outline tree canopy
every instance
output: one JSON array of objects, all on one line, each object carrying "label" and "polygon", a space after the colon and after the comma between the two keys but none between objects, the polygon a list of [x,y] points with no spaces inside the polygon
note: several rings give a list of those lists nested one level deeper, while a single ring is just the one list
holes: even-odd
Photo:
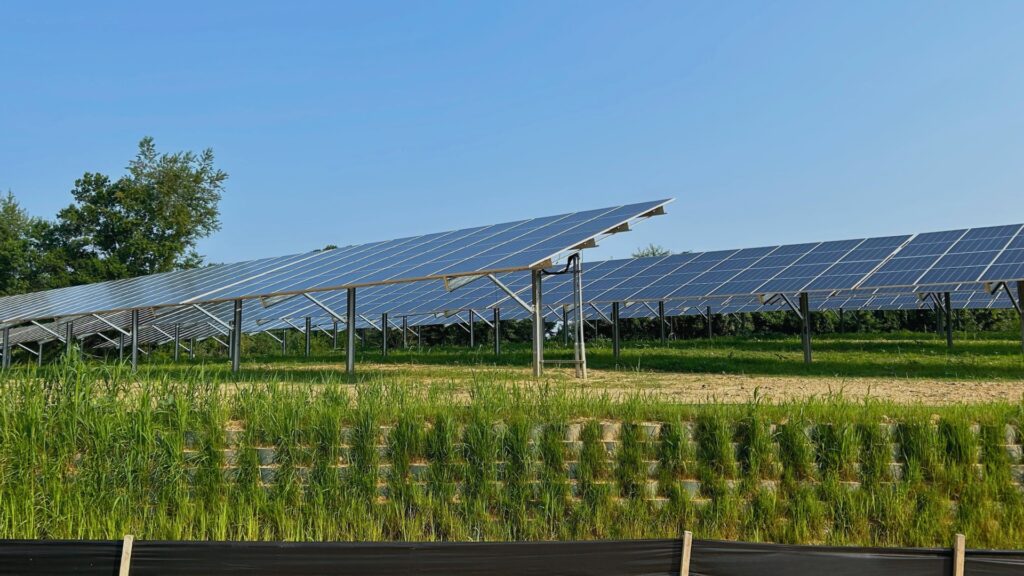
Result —
[{"label": "tree canopy", "polygon": [[650,257],[667,256],[671,254],[670,250],[659,245],[652,243],[644,247],[639,248],[633,252],[632,256],[635,258],[646,257]]},{"label": "tree canopy", "polygon": [[20,206],[12,193],[8,192],[5,197],[0,197],[0,294],[9,294],[23,292],[31,288],[30,283],[32,261],[31,246],[31,234],[33,227],[33,220]]},{"label": "tree canopy", "polygon": [[117,279],[198,266],[203,262],[197,251],[197,242],[220,228],[218,206],[228,175],[215,167],[213,151],[158,153],[152,138],[146,137],[139,142],[137,155],[127,166],[126,174],[114,179],[104,174],[88,172],[75,181],[71,194],[74,202],[58,212],[54,221],[28,217],[10,193],[0,203],[3,221],[0,225],[0,293],[14,293]]}]

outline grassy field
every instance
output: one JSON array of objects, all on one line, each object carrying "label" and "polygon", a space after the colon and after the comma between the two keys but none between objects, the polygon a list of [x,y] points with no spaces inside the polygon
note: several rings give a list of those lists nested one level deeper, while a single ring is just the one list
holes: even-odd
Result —
[{"label": "grassy field", "polygon": [[[1018,335],[1013,334],[961,335],[952,350],[947,349],[944,339],[932,334],[914,333],[879,335],[822,336],[813,340],[814,362],[804,365],[799,337],[697,339],[672,341],[666,346],[650,341],[624,342],[619,360],[614,360],[609,340],[588,341],[588,363],[597,369],[647,372],[732,374],[786,376],[825,376],[907,378],[937,378],[965,380],[1024,380],[1024,356]],[[461,347],[392,348],[388,357],[383,359],[373,344],[360,348],[359,362],[448,366],[490,366],[527,367],[530,363],[530,345],[504,343],[501,356],[495,356],[489,345],[472,349]],[[306,359],[296,355],[246,355],[246,362],[259,365],[284,361],[317,363],[342,357],[342,352],[332,352],[319,341],[313,357]],[[570,359],[573,353],[558,342],[547,342],[546,359]]]},{"label": "grassy field", "polygon": [[[1019,401],[1024,393],[1024,360],[1011,334],[959,339],[951,352],[934,334],[897,334],[823,337],[815,341],[815,362],[805,366],[797,337],[749,339],[725,338],[671,342],[667,347],[651,342],[625,342],[620,360],[616,363],[606,340],[587,344],[591,379],[584,384],[573,379],[570,368],[547,369],[544,381],[622,397],[641,392],[659,395],[662,400],[686,403],[714,400],[731,403],[749,402],[755,390],[774,402],[842,394],[851,399],[877,398],[899,402],[941,405],[962,402]],[[520,344],[506,344],[500,357],[493,354],[489,346],[394,349],[383,359],[373,342],[359,349],[357,379],[363,382],[385,379],[415,384],[452,383],[465,389],[482,377],[495,382],[515,383],[529,380],[530,349]],[[332,350],[325,338],[314,341],[313,356],[260,354],[260,350],[277,350],[276,343],[248,340],[242,366],[241,379],[298,382],[337,382],[344,369],[344,353]],[[177,364],[166,362],[166,350],[155,353],[144,365],[143,373],[146,378],[177,378],[200,364],[210,374],[229,381],[228,362],[220,355]],[[555,342],[547,342],[546,358],[568,359],[572,352]]]},{"label": "grassy field", "polygon": [[[126,533],[149,539],[391,540],[488,540],[674,537],[689,528],[699,537],[799,543],[947,546],[954,531],[965,532],[972,547],[1020,547],[1024,537],[1024,494],[1021,489],[1021,401],[945,406],[911,405],[827,397],[774,404],[756,396],[738,404],[668,402],[640,389],[623,397],[585,388],[563,375],[532,383],[524,378],[525,354],[515,350],[501,359],[510,367],[477,371],[464,365],[495,360],[483,352],[433,350],[397,353],[352,384],[317,358],[261,365],[269,358],[246,358],[247,372],[230,377],[223,363],[171,366],[154,362],[134,377],[122,366],[68,361],[39,370],[17,370],[0,376],[0,538],[117,538]],[[816,380],[813,370],[786,359],[794,353],[791,338],[757,343],[679,343],[677,365],[699,369],[703,350],[742,356],[763,370],[808,370],[798,376]],[[1010,378],[1019,362],[1009,341],[962,342],[956,353],[977,379]],[[885,377],[896,342],[844,339],[834,345],[859,357],[854,370]],[[912,361],[940,369],[951,360],[936,344],[913,345]],[[638,347],[626,352],[642,358],[670,355],[663,349]],[[592,357],[597,365],[609,358],[599,347]],[[637,374],[632,365],[620,374]]]}]

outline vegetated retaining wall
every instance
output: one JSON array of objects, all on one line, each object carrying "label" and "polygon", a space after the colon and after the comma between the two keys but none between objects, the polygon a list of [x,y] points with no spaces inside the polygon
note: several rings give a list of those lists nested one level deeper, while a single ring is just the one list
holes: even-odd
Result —
[{"label": "vegetated retaining wall", "polygon": [[469,393],[382,384],[355,387],[210,384],[199,374],[189,382],[134,382],[72,366],[44,379],[0,380],[0,538],[108,539],[130,534],[146,540],[572,540],[676,537],[685,529],[702,538],[806,544],[901,546],[946,546],[957,531],[977,548],[1017,548],[1024,539],[1021,438],[1024,404],[928,408],[831,400],[782,404],[679,406],[641,398],[620,402],[539,389],[515,390],[499,382],[483,382]]},{"label": "vegetated retaining wall", "polygon": [[[980,425],[970,424],[966,447],[955,445],[935,421],[923,429],[909,429],[896,423],[879,423],[877,436],[866,438],[863,429],[808,425],[779,439],[784,426],[764,422],[767,442],[755,455],[743,427],[731,422],[680,422],[673,426],[658,422],[625,423],[611,420],[588,420],[555,425],[555,445],[564,462],[562,467],[574,498],[580,498],[580,461],[584,448],[584,428],[591,427],[587,443],[592,458],[597,457],[598,465],[590,464],[593,483],[620,489],[613,498],[630,497],[618,484],[635,481],[640,489],[637,495],[661,505],[668,501],[666,483],[677,483],[696,504],[707,501],[714,489],[702,488],[702,478],[720,477],[728,488],[737,489],[745,482],[755,481],[760,488],[775,490],[783,480],[814,484],[832,479],[848,490],[859,489],[864,482],[891,483],[902,481],[908,474],[918,474],[921,481],[930,477],[929,468],[959,464],[973,468],[980,480],[993,463],[1007,466],[1009,482],[1021,489],[1024,485],[1024,447],[1014,425],[1004,424],[995,447],[1005,455],[983,453]],[[299,481],[305,481],[316,457],[316,448],[309,445],[290,446],[283,461],[275,444],[248,436],[242,421],[224,430],[223,467],[226,480],[237,480],[240,464],[257,463],[260,482],[270,488],[283,462]],[[382,425],[370,437],[376,458],[378,497],[387,498],[395,470],[390,461],[393,451],[389,443],[395,426]],[[404,478],[409,485],[426,486],[432,462],[424,448],[412,449]],[[342,427],[337,460],[330,464],[343,478],[352,466],[352,428]],[[527,445],[532,469],[543,465],[540,445],[549,427],[531,425]],[[501,486],[509,462],[502,458],[505,447],[493,455],[492,481]],[[186,461],[194,463],[205,457],[197,448],[198,438],[194,433],[187,435]],[[464,425],[456,431],[460,467],[465,467],[466,433]],[[861,461],[864,456],[877,459],[879,453],[889,456],[882,467],[867,471]],[[490,431],[499,444],[507,435],[507,425],[497,422]],[[453,476],[456,497],[465,490],[460,472]],[[429,436],[433,425],[423,422],[423,435]],[[967,449],[971,454],[951,456],[947,453]],[[723,445],[727,450],[715,453]]]},{"label": "vegetated retaining wall", "polygon": [[382,426],[367,420],[360,426],[338,428],[339,445],[307,444],[293,436],[275,441],[237,421],[211,444],[194,437],[184,459],[197,469],[218,462],[226,483],[258,486],[273,498],[281,498],[289,486],[324,486],[332,475],[356,495],[410,518],[449,519],[428,529],[431,539],[562,539],[666,536],[688,527],[703,536],[778,542],[934,546],[946,542],[953,531],[964,532],[979,547],[1012,547],[1024,529],[1024,467],[1019,429],[1011,424],[972,424],[964,420],[913,419],[901,422],[819,424],[775,422],[754,415],[737,419],[710,409],[691,420],[671,422],[638,422],[590,419],[543,425],[508,422],[403,419],[395,424]]}]

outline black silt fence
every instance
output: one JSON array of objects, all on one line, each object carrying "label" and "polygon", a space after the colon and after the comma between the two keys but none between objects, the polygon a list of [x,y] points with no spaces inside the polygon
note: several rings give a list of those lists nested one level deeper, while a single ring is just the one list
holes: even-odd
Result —
[{"label": "black silt fence", "polygon": [[[315,576],[339,575],[366,576],[680,576],[682,540],[490,543],[312,543],[135,541],[127,572],[133,576],[262,575]],[[916,549],[798,546],[693,540],[689,572],[692,576],[762,576],[769,575],[814,576],[950,576],[954,574],[953,549]],[[8,541],[0,541],[0,575],[80,575],[113,576],[120,572],[122,541]],[[1007,576],[1024,574],[1024,551],[965,551],[964,573],[968,576]]]}]

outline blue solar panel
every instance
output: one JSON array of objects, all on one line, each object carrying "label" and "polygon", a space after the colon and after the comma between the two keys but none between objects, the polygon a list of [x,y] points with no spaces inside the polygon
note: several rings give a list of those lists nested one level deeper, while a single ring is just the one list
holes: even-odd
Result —
[{"label": "blue solar panel", "polygon": [[938,260],[931,268],[918,279],[919,284],[951,283],[960,282],[975,282],[990,266],[1019,231],[1021,226],[1000,226],[994,227],[973,229],[969,231],[944,254]]},{"label": "blue solar panel", "polygon": [[227,300],[272,294],[331,289],[386,282],[408,281],[478,273],[532,268],[551,260],[575,246],[602,235],[631,220],[652,212],[666,202],[661,201],[550,217],[434,235],[424,241],[420,238],[411,238],[350,248],[338,254],[326,252],[314,269],[297,273],[290,271],[253,282],[244,282],[230,289],[217,291],[203,296],[207,300]]},{"label": "blue solar panel", "polygon": [[364,286],[531,268],[544,265],[636,220],[662,213],[662,207],[669,201],[657,201],[468,229],[345,247],[332,250],[174,272],[50,291],[0,298],[0,321],[7,322],[154,307],[167,307],[190,303],[203,303]]}]

